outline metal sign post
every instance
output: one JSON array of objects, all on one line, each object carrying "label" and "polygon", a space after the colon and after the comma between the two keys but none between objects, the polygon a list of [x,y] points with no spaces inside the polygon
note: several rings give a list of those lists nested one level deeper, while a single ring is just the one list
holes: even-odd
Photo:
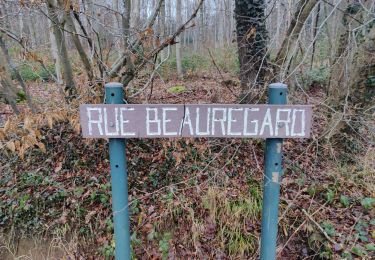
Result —
[{"label": "metal sign post", "polygon": [[312,111],[312,106],[306,105],[286,105],[287,86],[280,83],[270,84],[269,89],[269,105],[217,104],[124,104],[124,99],[123,85],[119,83],[107,83],[105,87],[106,104],[86,104],[80,106],[80,120],[83,137],[88,138],[109,138],[109,145],[115,242],[115,256],[117,260],[130,259],[131,255],[130,246],[130,235],[128,205],[128,194],[125,138],[160,138],[183,137],[258,138],[266,138],[266,143],[262,219],[261,248],[261,260],[274,260],[276,256],[276,247],[280,185],[282,173],[282,146],[283,138],[309,138],[311,129]]},{"label": "metal sign post", "polygon": [[[260,260],[269,260],[276,259],[276,242],[277,236],[279,196],[280,190],[280,184],[282,173],[282,148],[283,138],[266,138],[265,164],[263,190],[262,226],[261,227],[261,251]],[[269,85],[269,104],[287,104],[287,88],[286,84],[277,83]],[[276,127],[285,127],[285,125],[280,125]]]},{"label": "metal sign post", "polygon": [[[128,192],[127,169],[126,148],[125,139],[117,138],[111,138],[109,141],[109,147],[110,167],[111,175],[112,197],[112,202],[115,240],[115,258],[118,260],[130,260],[130,230],[128,206]],[[105,85],[105,94],[106,104],[123,104],[124,93],[122,84],[118,83],[109,83]],[[109,124],[110,128],[113,124]]]}]

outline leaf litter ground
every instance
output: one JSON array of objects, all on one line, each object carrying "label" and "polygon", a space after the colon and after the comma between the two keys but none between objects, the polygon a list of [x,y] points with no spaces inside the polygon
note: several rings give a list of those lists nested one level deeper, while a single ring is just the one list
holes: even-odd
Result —
[{"label": "leaf litter ground", "polygon": [[[131,215],[132,245],[134,258],[143,259],[256,259],[259,252],[264,140],[254,139],[203,139],[164,139],[154,140],[136,139],[127,141],[127,152],[129,172],[129,208]],[[22,254],[23,250],[15,246],[23,236],[54,244],[55,255],[77,258],[103,258],[112,256],[114,249],[107,140],[83,140],[72,125],[71,120],[62,119],[53,123],[53,127],[43,126],[39,129],[45,148],[45,153],[36,147],[26,151],[23,159],[3,145],[1,150],[0,187],[0,226],[2,230],[1,242],[3,246],[0,252],[5,256]],[[371,258],[374,248],[374,153],[370,144],[362,141],[356,143],[357,150],[351,150],[347,136],[338,131],[328,142],[325,134],[331,125],[329,110],[324,104],[326,96],[321,88],[316,87],[301,95],[300,91],[290,93],[289,103],[314,103],[313,139],[307,140],[284,140],[284,175],[282,183],[279,222],[278,257],[282,259],[355,258]],[[136,104],[145,100],[152,103],[234,103],[239,92],[239,87],[235,78],[222,85],[215,76],[202,74],[185,80],[172,80],[166,83],[155,80],[153,87],[129,101]],[[130,88],[126,95],[131,96],[134,91]],[[365,131],[361,135],[372,135]],[[7,134],[4,142],[10,140]],[[43,99],[45,94],[37,97]]]}]

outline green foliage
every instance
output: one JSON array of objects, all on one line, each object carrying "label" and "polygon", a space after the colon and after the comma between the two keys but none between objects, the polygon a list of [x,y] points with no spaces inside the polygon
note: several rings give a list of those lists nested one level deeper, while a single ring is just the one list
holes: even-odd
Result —
[{"label": "green foliage", "polygon": [[375,203],[375,198],[365,198],[361,200],[361,204],[365,209],[369,209],[373,207],[374,207]]},{"label": "green foliage", "polygon": [[178,86],[174,86],[168,89],[169,92],[173,94],[177,94],[182,93],[186,91],[186,87],[181,85],[176,85]]},{"label": "green foliage", "polygon": [[[44,81],[48,81],[52,80],[50,74],[55,75],[55,69],[54,65],[51,65],[47,66],[47,70],[44,69],[36,65],[30,64],[23,64],[19,66],[18,65],[17,69],[24,81],[35,81],[40,80]],[[11,75],[12,79],[16,79],[15,73],[11,70]]]},{"label": "green foliage", "polygon": [[19,103],[26,100],[26,95],[24,91],[22,90],[19,91],[15,94],[17,95],[16,102]]},{"label": "green foliage", "polygon": [[342,259],[350,260],[353,259],[352,254],[350,252],[346,251],[344,251],[341,255]]},{"label": "green foliage", "polygon": [[335,228],[332,223],[331,223],[327,221],[326,221],[322,223],[321,226],[324,230],[329,236],[334,236],[336,235],[336,231]]},{"label": "green foliage", "polygon": [[194,72],[198,70],[199,69],[208,69],[209,67],[209,62],[207,58],[201,55],[194,53],[192,54],[183,56],[181,63],[182,63],[182,67],[184,71],[190,71]]},{"label": "green foliage", "polygon": [[115,241],[113,240],[112,239],[111,244],[107,244],[101,247],[100,250],[102,254],[107,258],[105,259],[109,259],[114,256],[115,250]]},{"label": "green foliage", "polygon": [[164,233],[162,238],[159,242],[159,251],[161,251],[164,260],[168,258],[169,248],[170,247],[169,242],[170,241],[172,236],[171,235],[169,232],[165,232],[167,233]]},{"label": "green foliage", "polygon": [[347,196],[343,195],[341,195],[340,198],[340,204],[341,202],[342,206],[347,207],[349,207],[350,204],[349,199]]},{"label": "green foliage", "polygon": [[332,189],[328,189],[326,193],[326,199],[328,203],[332,203],[333,202],[335,197],[335,193]]},{"label": "green foliage", "polygon": [[365,246],[366,250],[371,251],[375,251],[375,246],[372,242],[371,244],[366,244]]},{"label": "green foliage", "polygon": [[308,71],[302,75],[302,79],[306,88],[310,86],[315,84],[322,85],[327,85],[328,83],[329,78],[330,74],[329,68],[325,67],[321,67],[319,68],[314,68]]},{"label": "green foliage", "polygon": [[358,256],[362,257],[366,255],[366,251],[363,247],[359,246],[354,247],[352,249],[352,253]]},{"label": "green foliage", "polygon": [[140,201],[137,199],[135,199],[131,202],[130,207],[130,214],[135,215],[133,214],[138,214],[140,211],[139,207]]},{"label": "green foliage", "polygon": [[370,88],[375,88],[375,76],[371,76],[368,78],[367,79],[365,83],[366,86]]},{"label": "green foliage", "polygon": [[368,242],[368,233],[367,228],[368,230],[368,223],[365,222],[361,220],[359,220],[357,224],[355,226],[355,230],[359,240],[364,242]]}]

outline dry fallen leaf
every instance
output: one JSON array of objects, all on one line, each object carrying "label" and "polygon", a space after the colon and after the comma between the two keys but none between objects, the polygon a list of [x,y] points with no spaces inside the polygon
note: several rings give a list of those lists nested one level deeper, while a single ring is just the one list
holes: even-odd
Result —
[{"label": "dry fallen leaf", "polygon": [[15,152],[16,148],[15,147],[15,143],[12,141],[10,141],[6,143],[6,147],[13,152]]}]

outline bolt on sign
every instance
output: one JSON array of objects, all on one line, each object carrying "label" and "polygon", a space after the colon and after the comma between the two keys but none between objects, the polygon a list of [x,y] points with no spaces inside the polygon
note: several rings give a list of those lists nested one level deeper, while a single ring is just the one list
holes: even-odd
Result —
[{"label": "bolt on sign", "polygon": [[215,104],[200,105],[192,104],[181,105],[159,104],[107,104],[89,105],[80,105],[80,115],[83,137],[88,138],[158,138],[181,137],[213,137],[236,138],[309,138],[312,118],[312,107],[308,105],[263,105]]}]

